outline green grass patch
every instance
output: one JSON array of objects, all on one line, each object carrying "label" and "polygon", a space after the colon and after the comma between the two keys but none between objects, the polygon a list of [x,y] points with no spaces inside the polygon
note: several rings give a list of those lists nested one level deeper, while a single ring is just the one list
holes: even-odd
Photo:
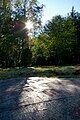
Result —
[{"label": "green grass patch", "polygon": [[80,76],[80,66],[78,65],[74,66],[50,66],[46,67],[48,66],[40,67],[35,67],[21,68],[18,67],[14,68],[8,68],[4,69],[0,68],[0,79],[17,78],[15,77],[71,77],[69,78],[74,77],[75,77],[79,78]]}]

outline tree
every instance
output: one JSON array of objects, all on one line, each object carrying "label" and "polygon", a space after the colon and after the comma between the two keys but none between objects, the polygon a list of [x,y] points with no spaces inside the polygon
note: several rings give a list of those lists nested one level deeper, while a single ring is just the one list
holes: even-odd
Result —
[{"label": "tree", "polygon": [[45,34],[43,33],[38,36],[39,37],[34,38],[34,41],[33,38],[30,42],[34,44],[32,46],[31,44],[32,57],[32,61],[33,65],[47,65],[47,60],[49,55],[48,46],[48,40],[47,42],[48,36]]},{"label": "tree", "polygon": [[[38,5],[38,1],[36,0],[15,0],[17,1],[11,0],[1,0],[0,3],[0,45],[1,49],[0,54],[0,63],[2,67],[3,65],[3,60],[4,62],[4,66],[7,67],[20,65],[19,64],[21,60],[21,57],[24,50],[29,47],[28,44],[28,30],[29,29],[25,28],[25,23],[29,20],[31,20],[34,24],[35,31],[37,31],[37,27],[39,27],[41,23],[41,17],[43,6],[44,5]],[[34,29],[33,32],[34,34]],[[5,52],[6,51],[8,52]],[[3,56],[5,57],[2,57]]]},{"label": "tree", "polygon": [[23,49],[21,57],[21,66],[25,67],[30,66],[31,66],[31,61],[32,63],[31,59],[32,61],[31,57],[32,59],[32,54],[29,48],[25,48],[27,49]]},{"label": "tree", "polygon": [[59,64],[76,64],[80,62],[80,57],[79,59],[80,53],[80,43],[79,39],[80,33],[80,23],[79,25],[80,21],[80,16],[78,12],[75,12],[74,7],[72,7],[72,10],[70,14],[66,17],[65,18],[60,16],[61,15],[53,17],[53,19],[46,24],[45,27],[44,31],[47,35],[48,33],[49,39],[48,39],[49,41],[48,48],[50,56],[48,61],[52,64],[50,65],[54,64],[58,65]]}]

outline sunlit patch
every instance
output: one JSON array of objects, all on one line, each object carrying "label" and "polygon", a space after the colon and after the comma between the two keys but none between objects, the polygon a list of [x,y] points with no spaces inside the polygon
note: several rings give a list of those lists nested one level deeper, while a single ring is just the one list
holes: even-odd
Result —
[{"label": "sunlit patch", "polygon": [[25,28],[27,28],[29,30],[33,28],[33,24],[30,20],[26,22],[25,23]]}]

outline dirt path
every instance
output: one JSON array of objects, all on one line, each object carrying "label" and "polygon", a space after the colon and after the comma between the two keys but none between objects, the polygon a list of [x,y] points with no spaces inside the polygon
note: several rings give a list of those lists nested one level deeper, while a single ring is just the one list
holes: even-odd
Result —
[{"label": "dirt path", "polygon": [[1,80],[0,83],[0,120],[80,120],[80,80],[78,77],[77,79],[71,78],[64,79],[52,78],[45,78],[32,77],[28,78],[17,78],[5,80]]}]

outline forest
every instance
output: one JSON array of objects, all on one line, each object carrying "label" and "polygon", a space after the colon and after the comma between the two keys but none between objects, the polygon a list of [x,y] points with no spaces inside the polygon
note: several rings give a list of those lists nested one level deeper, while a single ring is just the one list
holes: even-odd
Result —
[{"label": "forest", "polygon": [[[71,11],[65,16],[58,15],[53,17],[52,19],[47,21],[43,27],[41,19],[44,11],[44,5],[39,3],[37,0],[0,0],[0,67],[4,68],[11,67],[19,67],[38,66],[43,66],[62,65],[73,65],[80,64],[80,13],[75,10],[73,5]],[[31,29],[28,29],[28,26],[26,26],[28,21],[32,22],[33,26]]]}]

